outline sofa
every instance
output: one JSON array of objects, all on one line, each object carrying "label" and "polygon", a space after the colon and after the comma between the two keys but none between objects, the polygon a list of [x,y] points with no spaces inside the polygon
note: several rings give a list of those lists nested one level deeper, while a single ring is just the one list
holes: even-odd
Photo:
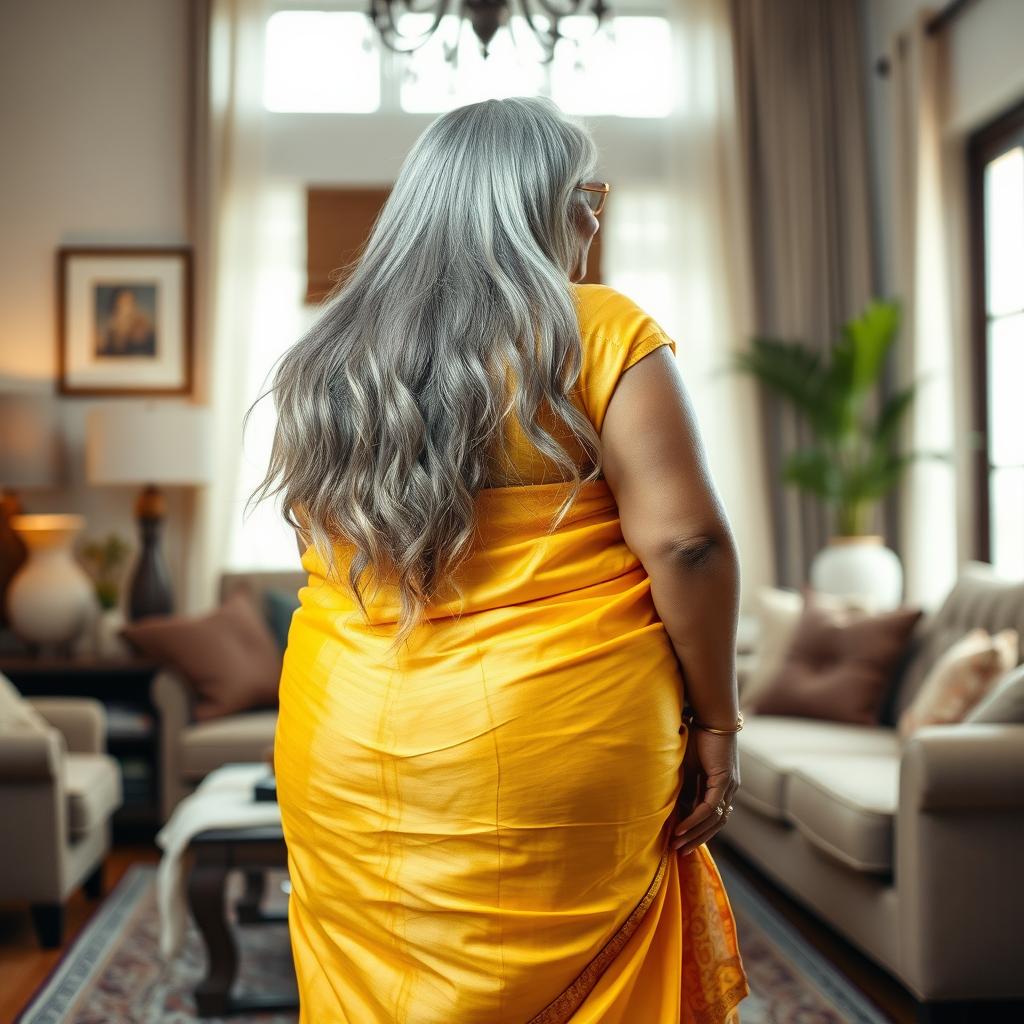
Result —
[{"label": "sofa", "polygon": [[921,1021],[994,1020],[979,1004],[1024,1001],[1024,876],[1024,724],[959,724],[924,727],[902,742],[895,725],[939,655],[973,626],[993,632],[1012,627],[1024,638],[1024,584],[1001,580],[983,563],[968,563],[942,606],[919,619],[877,726],[853,725],[814,719],[748,713],[738,738],[741,784],[722,840],[897,979],[919,1000]]},{"label": "sofa", "polygon": [[[152,698],[159,715],[161,812],[165,821],[174,808],[208,773],[226,763],[242,761],[262,761],[273,746],[277,715],[275,710],[254,710],[198,722],[192,714],[192,698],[190,689],[175,671],[165,669],[155,676],[152,686]],[[308,581],[307,573],[292,571],[225,573],[220,580],[219,595],[222,602],[237,588],[246,587],[261,602],[269,590],[295,594]]]},{"label": "sofa", "polygon": [[87,698],[38,698],[25,702],[43,717],[48,728],[5,734],[0,747],[0,817],[5,827],[0,849],[0,900],[29,902],[37,935],[42,948],[57,948],[63,940],[64,904],[75,889],[82,886],[90,898],[100,898],[103,886],[103,864],[111,844],[111,817],[122,803],[122,778],[118,762],[105,753],[106,731],[105,712],[101,702]]}]

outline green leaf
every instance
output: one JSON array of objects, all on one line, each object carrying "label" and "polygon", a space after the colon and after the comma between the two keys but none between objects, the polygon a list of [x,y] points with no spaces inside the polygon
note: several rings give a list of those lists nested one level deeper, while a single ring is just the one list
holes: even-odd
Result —
[{"label": "green leaf", "polygon": [[865,392],[877,383],[887,354],[894,340],[899,326],[900,312],[897,303],[872,301],[860,316],[849,321],[843,328],[843,339],[840,345],[850,362],[850,385],[853,392],[859,394]]},{"label": "green leaf", "polygon": [[841,492],[842,479],[833,460],[822,449],[808,448],[793,453],[786,459],[783,469],[784,480],[820,497],[827,500],[832,500],[838,497]]},{"label": "green leaf", "polygon": [[801,344],[769,338],[754,338],[748,351],[736,353],[734,357],[734,367],[753,376],[771,392],[787,400],[818,429],[827,426],[830,416],[830,410],[825,398],[820,356]]},{"label": "green leaf", "polygon": [[888,445],[896,441],[899,429],[916,396],[917,390],[917,384],[912,384],[890,396],[881,409],[873,431],[873,441],[880,445]]}]

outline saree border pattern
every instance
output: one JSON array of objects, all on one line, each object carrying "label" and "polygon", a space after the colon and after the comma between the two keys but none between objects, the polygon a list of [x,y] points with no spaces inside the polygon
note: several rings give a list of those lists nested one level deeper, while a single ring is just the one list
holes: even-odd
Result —
[{"label": "saree border pattern", "polygon": [[671,853],[666,851],[663,856],[648,889],[623,923],[569,986],[537,1014],[529,1019],[528,1024],[566,1024],[592,990],[601,976],[622,950],[639,926],[644,916],[657,895],[666,874]]}]

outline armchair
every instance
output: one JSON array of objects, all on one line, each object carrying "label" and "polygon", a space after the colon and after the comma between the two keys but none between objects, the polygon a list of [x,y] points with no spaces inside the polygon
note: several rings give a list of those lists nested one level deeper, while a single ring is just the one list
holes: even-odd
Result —
[{"label": "armchair", "polygon": [[122,784],[119,764],[105,753],[105,716],[101,702],[83,698],[38,698],[29,702],[51,727],[45,731],[8,733],[0,747],[0,821],[6,823],[4,843],[0,844],[0,899],[29,901],[38,939],[45,949],[61,945],[65,901],[80,884],[91,899],[102,895],[102,864],[110,846],[110,818],[122,801]]}]

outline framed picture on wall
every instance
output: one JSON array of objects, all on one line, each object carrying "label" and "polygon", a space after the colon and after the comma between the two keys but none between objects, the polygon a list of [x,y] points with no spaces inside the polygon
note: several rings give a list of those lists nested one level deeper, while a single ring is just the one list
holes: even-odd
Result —
[{"label": "framed picture on wall", "polygon": [[192,252],[189,247],[61,248],[57,256],[58,387],[61,394],[86,396],[141,395],[188,395],[192,388]]}]

